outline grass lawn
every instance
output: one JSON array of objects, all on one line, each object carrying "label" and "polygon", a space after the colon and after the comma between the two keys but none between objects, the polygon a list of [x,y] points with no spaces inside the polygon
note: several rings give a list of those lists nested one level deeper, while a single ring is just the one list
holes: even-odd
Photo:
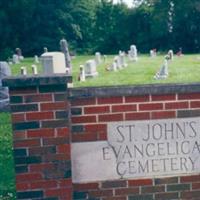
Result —
[{"label": "grass lawn", "polygon": [[[174,60],[169,63],[169,77],[165,80],[154,80],[153,77],[163,63],[164,59],[162,55],[152,58],[146,55],[140,55],[138,62],[130,62],[127,58],[128,67],[119,71],[115,72],[107,71],[104,69],[112,63],[114,56],[107,56],[106,61],[99,65],[97,69],[99,73],[99,77],[87,79],[85,82],[78,82],[79,66],[84,63],[89,59],[95,58],[92,56],[78,56],[72,60],[73,70],[73,81],[75,87],[88,86],[95,86],[118,85],[145,84],[160,83],[179,83],[200,82],[200,59],[197,59],[199,55],[185,55],[181,57],[177,57],[175,56]],[[10,115],[7,113],[0,113],[0,176],[1,174],[0,183],[0,200],[15,200],[14,171],[14,167],[12,155],[12,135],[10,121]],[[33,63],[34,58],[26,58],[22,63],[11,66],[13,76],[14,75],[20,75],[20,66],[26,66],[30,75],[31,73],[31,65],[35,63]],[[37,65],[40,72],[41,72],[41,65]]]},{"label": "grass lawn", "polygon": [[[169,61],[169,77],[164,80],[156,80],[153,78],[155,74],[159,69],[162,65],[164,61],[164,56],[160,55],[154,58],[151,58],[147,55],[140,55],[138,62],[132,62],[127,59],[128,67],[123,69],[116,72],[106,71],[105,68],[109,66],[112,62],[114,56],[107,56],[107,60],[97,67],[98,73],[99,71],[99,76],[94,78],[89,78],[84,82],[78,82],[79,66],[84,63],[89,59],[93,59],[95,56],[78,56],[72,60],[73,72],[73,81],[75,87],[90,86],[97,86],[120,85],[145,84],[168,83],[179,83],[200,82],[200,75],[199,77],[200,70],[200,58],[196,54],[192,55],[185,55],[181,57],[175,56],[173,61]],[[21,63],[16,65],[12,65],[12,74],[15,75],[20,74],[20,66],[26,66],[30,75],[31,73],[31,64],[33,64],[33,58],[27,58]],[[40,63],[38,66],[39,72],[42,72]]]}]

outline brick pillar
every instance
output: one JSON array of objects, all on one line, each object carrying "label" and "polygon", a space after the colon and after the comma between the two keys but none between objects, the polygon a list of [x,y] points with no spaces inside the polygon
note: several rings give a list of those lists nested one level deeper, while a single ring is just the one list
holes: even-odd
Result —
[{"label": "brick pillar", "polygon": [[9,87],[11,111],[13,127],[13,138],[14,154],[16,178],[17,199],[57,200],[68,200],[72,199],[71,163],[70,152],[70,148],[71,138],[69,128],[69,106],[67,98],[67,83],[71,83],[72,79],[70,76],[60,75],[45,77],[41,76],[27,77],[13,77],[2,80],[4,85]]}]

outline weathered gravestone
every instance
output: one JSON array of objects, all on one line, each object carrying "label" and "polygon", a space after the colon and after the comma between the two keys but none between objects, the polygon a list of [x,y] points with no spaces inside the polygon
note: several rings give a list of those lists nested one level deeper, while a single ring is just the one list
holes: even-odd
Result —
[{"label": "weathered gravestone", "polygon": [[63,53],[59,52],[48,52],[41,55],[41,60],[43,71],[43,73],[47,75],[52,74],[63,73],[67,74],[66,73],[65,58]]},{"label": "weathered gravestone", "polygon": [[80,65],[80,70],[78,79],[80,79],[78,80],[82,82],[85,81],[85,70],[83,65]]},{"label": "weathered gravestone", "polygon": [[168,52],[169,60],[173,60],[174,58],[174,54],[173,50],[169,50]]},{"label": "weathered gravestone", "polygon": [[98,76],[98,73],[96,69],[96,61],[94,60],[88,60],[85,64],[85,77],[93,77]]},{"label": "weathered gravestone", "polygon": [[131,44],[130,49],[128,52],[129,59],[132,61],[137,61],[138,60],[137,49],[135,45],[132,45]]},{"label": "weathered gravestone", "polygon": [[11,71],[9,66],[7,62],[0,62],[0,111],[6,111],[8,110],[9,102],[9,96],[7,87],[3,87],[2,84],[2,79],[6,77],[6,76],[10,76],[11,75]]},{"label": "weathered gravestone", "polygon": [[125,58],[125,53],[123,52],[122,51],[119,55],[119,59],[122,67],[127,67],[127,64]]},{"label": "weathered gravestone", "polygon": [[39,59],[37,55],[34,56],[34,61],[35,63],[39,63]]},{"label": "weathered gravestone", "polygon": [[95,55],[95,60],[97,65],[101,64],[102,61],[100,52],[96,52]]},{"label": "weathered gravestone", "polygon": [[68,44],[66,40],[65,39],[61,39],[63,40],[60,40],[60,48],[62,53],[63,51],[65,58],[65,62],[67,70],[66,70],[68,73],[69,74],[73,73],[72,72],[71,58],[69,52]]},{"label": "weathered gravestone", "polygon": [[17,54],[13,54],[12,58],[12,62],[15,64],[18,64],[20,62],[19,58]]},{"label": "weathered gravestone", "polygon": [[156,79],[166,79],[168,76],[168,64],[169,56],[167,56],[169,55],[165,56],[165,59],[163,64],[160,69],[156,74],[154,77]]}]

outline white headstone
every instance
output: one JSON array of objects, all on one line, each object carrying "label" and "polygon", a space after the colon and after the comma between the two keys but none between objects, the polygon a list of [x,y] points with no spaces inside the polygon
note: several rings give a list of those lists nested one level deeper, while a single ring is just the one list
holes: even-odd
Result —
[{"label": "white headstone", "polygon": [[131,45],[130,48],[129,55],[129,59],[132,61],[137,61],[138,60],[137,49],[135,45]]},{"label": "white headstone", "polygon": [[47,75],[50,74],[55,74],[59,73],[66,74],[65,57],[63,53],[59,52],[48,52],[41,55],[41,60],[43,71],[43,73]]},{"label": "white headstone", "polygon": [[173,60],[174,59],[174,55],[173,50],[169,50],[168,52],[169,60]]},{"label": "white headstone", "polygon": [[117,69],[122,69],[122,65],[121,60],[119,56],[115,56],[114,61],[116,64]]},{"label": "white headstone", "polygon": [[81,82],[85,81],[85,73],[84,66],[82,65],[80,65],[80,70],[79,79]]},{"label": "white headstone", "polygon": [[119,55],[119,57],[121,64],[122,67],[127,67],[127,64],[125,58],[125,53],[123,52],[122,51]]},{"label": "white headstone", "polygon": [[95,55],[95,60],[97,65],[98,65],[102,62],[101,57],[101,56],[100,52],[96,52]]},{"label": "white headstone", "polygon": [[168,58],[169,60],[168,56],[165,56],[165,59],[163,64],[160,69],[156,74],[154,77],[156,79],[166,79],[168,76]]},{"label": "white headstone", "polygon": [[17,54],[13,54],[13,56],[12,60],[14,64],[18,64],[20,62],[19,59],[18,55]]},{"label": "white headstone", "polygon": [[36,65],[32,65],[32,73],[35,75],[39,74],[38,73],[37,66]]},{"label": "white headstone", "polygon": [[84,68],[85,66],[85,76],[88,77],[94,77],[98,75],[98,73],[96,69],[96,61],[94,60],[88,60],[85,64]]},{"label": "white headstone", "polygon": [[34,61],[35,63],[39,63],[39,59],[37,55],[34,56]]}]

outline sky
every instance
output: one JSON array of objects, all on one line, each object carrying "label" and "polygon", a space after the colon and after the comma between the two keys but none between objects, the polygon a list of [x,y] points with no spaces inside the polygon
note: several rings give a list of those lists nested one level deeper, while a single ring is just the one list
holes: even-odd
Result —
[{"label": "sky", "polygon": [[[131,0],[123,0],[123,2],[125,2],[129,7],[133,6],[133,1]],[[120,2],[120,0],[113,0],[114,3],[116,3]]]}]

